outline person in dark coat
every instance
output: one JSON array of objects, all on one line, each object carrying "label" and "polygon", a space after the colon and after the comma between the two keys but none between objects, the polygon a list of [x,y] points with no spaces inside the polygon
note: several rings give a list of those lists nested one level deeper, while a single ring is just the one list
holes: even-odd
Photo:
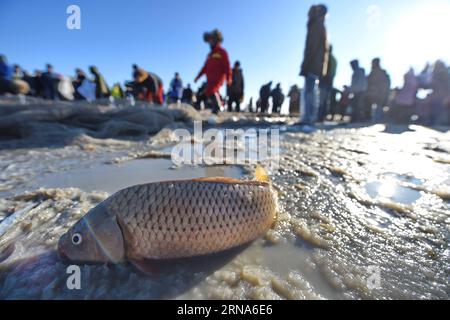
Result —
[{"label": "person in dark coat", "polygon": [[186,88],[183,90],[182,99],[181,98],[182,103],[187,103],[185,104],[193,105],[194,101],[194,93],[189,83]]},{"label": "person in dark coat", "polygon": [[430,112],[428,122],[428,124],[432,126],[441,125],[448,125],[450,121],[448,112],[449,108],[448,108],[450,101],[450,74],[448,69],[444,62],[439,60],[435,63],[430,84],[430,88],[433,90],[429,98],[430,104]]},{"label": "person in dark coat", "polygon": [[94,75],[94,82],[96,85],[96,99],[100,99],[107,98],[110,96],[110,90],[103,76],[102,75],[95,66],[91,66],[90,68],[90,72]]},{"label": "person in dark coat", "polygon": [[333,98],[333,91],[334,79],[336,75],[337,69],[337,61],[335,57],[332,52],[332,47],[330,44],[328,53],[329,57],[327,69],[325,75],[320,78],[319,86],[320,92],[320,102],[318,112],[318,121],[321,122],[325,121],[327,114],[331,113],[331,106]]},{"label": "person in dark coat", "polygon": [[232,78],[232,85],[227,87],[228,103],[228,112],[233,112],[233,104],[237,105],[236,106],[236,111],[240,113],[241,109],[240,106],[243,101],[244,97],[244,80],[243,73],[240,62],[236,61],[233,69]]},{"label": "person in dark coat", "polygon": [[55,100],[59,99],[58,86],[60,79],[59,75],[56,74],[52,65],[47,63],[46,67],[47,71],[42,74],[41,79],[42,84],[44,89],[44,99]]},{"label": "person in dark coat", "polygon": [[272,102],[272,113],[279,113],[284,102],[285,96],[282,91],[280,82],[278,83],[275,89],[271,92]]},{"label": "person in dark coat", "polygon": [[267,84],[261,87],[260,92],[260,97],[259,102],[258,109],[261,113],[265,113],[268,111],[269,105],[269,101],[272,89],[271,90],[272,85],[272,81]]},{"label": "person in dark coat", "polygon": [[206,97],[205,92],[207,84],[205,80],[200,86],[197,91],[196,98],[197,98],[194,105],[195,109],[200,110],[202,110],[202,107],[207,108],[209,108],[208,107],[206,103]]},{"label": "person in dark coat", "polygon": [[44,96],[44,86],[42,80],[42,71],[38,70],[35,70],[34,72],[34,76],[32,76],[32,80],[34,91],[34,96],[43,98]]},{"label": "person in dark coat", "polygon": [[350,63],[353,71],[350,91],[352,95],[351,104],[352,111],[351,120],[354,123],[362,121],[366,121],[367,116],[364,113],[364,104],[367,87],[367,82],[366,73],[364,68],[360,67],[358,60],[354,60]]},{"label": "person in dark coat", "polygon": [[289,114],[291,115],[300,113],[301,101],[301,92],[300,88],[296,85],[293,85],[290,90],[288,96],[290,100],[289,103]]},{"label": "person in dark coat", "polygon": [[145,100],[150,103],[155,103],[161,105],[164,103],[164,91],[163,82],[161,78],[157,75],[153,73],[145,71],[144,69],[140,68],[136,65],[133,65],[133,75],[134,81],[132,84],[136,98],[143,100]]},{"label": "person in dark coat", "polygon": [[324,5],[315,5],[310,8],[308,15],[308,18],[306,43],[304,53],[304,57],[301,69],[300,75],[305,77],[304,97],[305,99],[305,112],[302,122],[309,125],[313,125],[316,120],[316,114],[317,110],[315,94],[316,86],[319,79],[325,75],[328,67],[328,54],[327,33],[325,25],[325,18],[328,11],[327,7]]},{"label": "person in dark coat", "polygon": [[[368,77],[368,86],[366,94],[366,101],[364,114],[367,121],[373,118],[374,122],[380,122],[383,118],[383,110],[387,103],[389,98],[391,81],[390,82],[390,77],[387,72],[381,68],[379,57],[372,60],[372,68],[371,72]],[[372,118],[372,107],[375,106],[375,113]]]},{"label": "person in dark coat", "polygon": [[78,89],[82,86],[83,82],[87,79],[87,77],[84,71],[78,68],[76,69],[75,70],[75,74],[76,73],[74,81],[72,83],[75,91],[74,95],[74,99],[77,100],[86,100],[78,91]]}]

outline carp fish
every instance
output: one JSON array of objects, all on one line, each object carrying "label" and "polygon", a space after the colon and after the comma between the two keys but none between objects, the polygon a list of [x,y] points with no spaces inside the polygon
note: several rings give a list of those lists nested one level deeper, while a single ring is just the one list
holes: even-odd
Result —
[{"label": "carp fish", "polygon": [[264,169],[257,167],[254,181],[250,181],[219,177],[188,180],[159,182],[135,186],[119,191],[92,209],[59,239],[58,250],[61,258],[74,262],[87,263],[121,263],[127,261],[162,260],[188,258],[216,253],[237,247],[250,242],[265,234],[275,224],[277,212],[277,196]]}]

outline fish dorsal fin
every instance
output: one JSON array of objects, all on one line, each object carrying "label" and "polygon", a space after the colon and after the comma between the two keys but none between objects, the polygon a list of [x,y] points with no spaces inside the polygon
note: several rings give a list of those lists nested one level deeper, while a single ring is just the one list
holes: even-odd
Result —
[{"label": "fish dorsal fin", "polygon": [[233,184],[239,184],[244,182],[242,180],[226,177],[209,177],[207,178],[202,178],[194,179],[191,181],[202,182],[220,183]]},{"label": "fish dorsal fin", "polygon": [[258,165],[255,170],[255,180],[259,182],[271,183],[270,182],[270,178],[268,172],[262,167]]}]

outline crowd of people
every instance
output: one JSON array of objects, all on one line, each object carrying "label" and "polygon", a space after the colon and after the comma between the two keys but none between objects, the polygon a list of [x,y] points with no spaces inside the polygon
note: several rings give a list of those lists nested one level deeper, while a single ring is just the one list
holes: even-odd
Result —
[{"label": "crowd of people", "polygon": [[[304,56],[300,74],[305,78],[304,95],[304,108],[301,122],[306,126],[313,126],[318,122],[322,122],[329,117],[349,115],[352,122],[385,122],[408,123],[415,118],[427,125],[450,125],[450,68],[441,61],[437,61],[433,66],[428,64],[422,73],[416,75],[414,70],[410,69],[404,77],[404,84],[402,88],[392,89],[390,75],[382,67],[380,58],[373,58],[370,73],[366,76],[366,72],[357,59],[350,62],[353,73],[350,85],[339,90],[334,87],[334,81],[337,71],[337,60],[333,53],[332,46],[328,41],[325,19],[328,12],[327,6],[321,4],[312,6],[308,12],[307,35]],[[427,96],[423,99],[418,98],[419,89],[427,90]],[[293,97],[295,104],[298,100],[298,94],[294,92]]]},{"label": "crowd of people", "polygon": [[[392,89],[391,80],[387,71],[383,69],[380,57],[373,59],[369,75],[357,60],[350,61],[350,66],[353,72],[349,85],[340,90],[333,85],[338,69],[338,62],[329,43],[325,21],[328,9],[324,4],[311,6],[308,15],[306,43],[300,72],[300,76],[304,77],[304,89],[295,84],[288,92],[290,114],[301,114],[301,124],[305,126],[313,126],[328,119],[344,120],[347,116],[352,122],[359,123],[392,121],[405,124],[415,118],[428,125],[443,125],[450,124],[450,69],[441,60],[432,65],[428,64],[418,76],[412,68],[405,74],[403,88]],[[209,109],[216,114],[223,110],[239,112],[244,111],[243,103],[245,90],[243,70],[238,60],[232,68],[228,54],[222,45],[224,39],[221,32],[216,29],[203,35],[203,40],[209,45],[210,50],[204,65],[196,77],[195,83],[205,76],[206,79],[195,93],[190,84],[185,86],[179,72],[175,73],[166,93],[161,77],[136,65],[132,65],[132,80],[125,83],[123,88],[119,82],[110,87],[96,66],[89,67],[89,75],[77,67],[74,77],[67,77],[55,72],[52,64],[47,64],[44,71],[35,71],[33,75],[24,70],[18,65],[10,65],[5,56],[0,56],[0,94],[6,93],[28,95],[54,100],[86,100],[90,101],[108,98],[130,98],[156,104],[187,103],[198,109]],[[280,113],[286,97],[279,82],[273,89],[273,82],[269,82],[261,87],[255,106],[251,97],[246,111],[262,113]],[[428,95],[424,98],[418,99],[418,90],[424,90]],[[226,96],[222,98],[220,91],[226,82],[227,87]]]}]

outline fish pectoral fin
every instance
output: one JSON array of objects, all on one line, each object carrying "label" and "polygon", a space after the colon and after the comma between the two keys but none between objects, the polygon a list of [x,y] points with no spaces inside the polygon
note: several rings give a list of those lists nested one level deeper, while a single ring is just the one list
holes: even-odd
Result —
[{"label": "fish pectoral fin", "polygon": [[159,274],[160,273],[158,269],[154,266],[151,261],[147,260],[144,260],[132,259],[128,261],[141,273],[148,276],[155,276]]}]

